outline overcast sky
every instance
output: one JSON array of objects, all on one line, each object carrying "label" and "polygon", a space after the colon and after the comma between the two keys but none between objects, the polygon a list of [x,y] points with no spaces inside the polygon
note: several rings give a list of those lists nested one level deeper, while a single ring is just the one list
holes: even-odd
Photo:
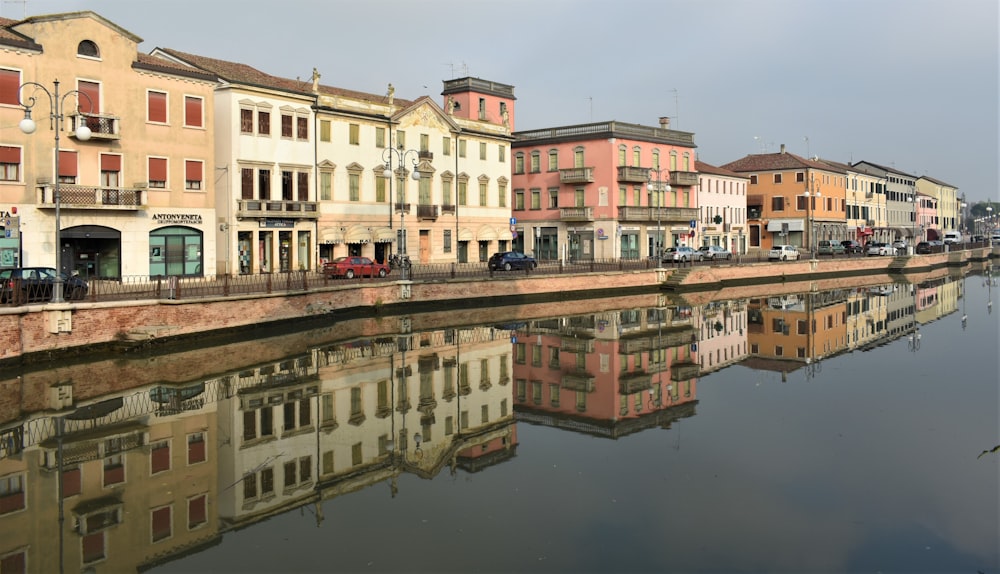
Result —
[{"label": "overcast sky", "polygon": [[957,185],[971,202],[998,198],[998,124],[1000,60],[998,0],[429,0],[27,0],[0,0],[0,14],[9,18],[91,9],[144,39],[140,51],[165,47],[248,64],[272,75],[307,79],[315,66],[327,85],[381,94],[391,82],[398,98],[439,97],[444,80],[469,75],[515,86],[517,130],[611,120],[657,126],[659,116],[671,116],[673,128],[694,132],[700,160],[719,166],[752,153],[777,152],[783,143],[793,153],[850,163],[865,160]]}]

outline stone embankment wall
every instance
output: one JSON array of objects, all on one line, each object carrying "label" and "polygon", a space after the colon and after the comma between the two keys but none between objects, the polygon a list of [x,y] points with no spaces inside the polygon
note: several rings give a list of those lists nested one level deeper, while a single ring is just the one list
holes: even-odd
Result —
[{"label": "stone embankment wall", "polygon": [[823,278],[867,276],[866,283],[889,282],[892,274],[925,272],[932,269],[964,265],[965,261],[987,259],[990,251],[984,249],[914,257],[860,257],[742,265],[699,266],[650,270],[562,275],[519,274],[493,278],[412,283],[403,281],[350,284],[306,292],[276,292],[272,294],[212,299],[164,300],[69,304],[0,308],[0,365],[27,357],[40,361],[49,356],[86,352],[89,348],[119,341],[168,338],[327,317],[336,318],[337,314],[359,309],[373,315],[397,315],[401,313],[451,308],[455,310],[553,300],[616,295],[660,288],[674,280],[680,291],[728,291],[737,296],[733,286],[806,282]]}]

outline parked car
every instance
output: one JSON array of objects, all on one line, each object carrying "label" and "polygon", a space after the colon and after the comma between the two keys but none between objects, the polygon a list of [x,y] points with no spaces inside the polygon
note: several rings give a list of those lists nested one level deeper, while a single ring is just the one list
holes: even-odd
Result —
[{"label": "parked car", "polygon": [[1000,243],[1000,233],[996,232],[994,232],[991,236],[991,242],[994,244]]},{"label": "parked car", "polygon": [[780,261],[795,260],[799,260],[799,252],[796,246],[790,245],[776,245],[768,252],[768,260],[776,260]]},{"label": "parked car", "polygon": [[915,248],[916,254],[928,254],[934,252],[930,242],[922,241],[917,244]]},{"label": "parked car", "polygon": [[728,250],[720,246],[714,245],[702,245],[698,250],[702,255],[703,258],[709,260],[717,260],[719,259],[728,260],[732,258],[732,253]]},{"label": "parked car", "polygon": [[887,243],[875,242],[870,242],[868,246],[866,254],[869,256],[891,256],[895,254],[895,248],[891,245]]},{"label": "parked car", "polygon": [[661,263],[669,263],[673,261],[673,256],[677,249],[676,247],[668,247],[662,250]]},{"label": "parked car", "polygon": [[957,231],[946,231],[943,237],[943,244],[957,244],[965,242],[961,233]]},{"label": "parked car", "polygon": [[537,268],[537,261],[532,257],[522,253],[514,251],[498,252],[493,254],[488,261],[488,266],[489,270],[500,270],[509,271],[515,269],[527,269],[529,270]]},{"label": "parked car", "polygon": [[682,262],[701,261],[705,258],[702,252],[687,246],[677,246],[673,252],[672,259],[675,262]]},{"label": "parked car", "polygon": [[845,240],[840,242],[843,247],[846,253],[862,253],[863,249],[862,245],[856,241],[852,240]]},{"label": "parked car", "polygon": [[907,249],[908,244],[905,239],[898,239],[892,242],[892,248],[899,250],[903,250]]},{"label": "parked car", "polygon": [[825,240],[821,240],[818,244],[817,253],[820,255],[829,255],[833,256],[845,253],[845,248],[843,244],[838,242]]},{"label": "parked car", "polygon": [[[11,268],[0,270],[0,303],[12,302],[17,303],[38,302],[51,301],[53,294],[53,288],[57,274],[55,268],[41,267],[24,267],[22,268]],[[63,299],[68,300],[80,300],[86,297],[89,289],[87,282],[76,275],[68,277],[62,273],[63,289]]]},{"label": "parked car", "polygon": [[376,262],[367,257],[355,256],[349,256],[347,257],[340,257],[328,262],[324,266],[324,272],[329,278],[342,277],[350,279],[356,276],[369,277],[386,277],[390,272],[390,267],[383,263]]}]

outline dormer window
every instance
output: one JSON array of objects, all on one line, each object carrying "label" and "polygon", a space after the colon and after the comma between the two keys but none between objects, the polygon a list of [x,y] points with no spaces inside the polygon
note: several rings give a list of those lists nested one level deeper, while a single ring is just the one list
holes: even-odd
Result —
[{"label": "dormer window", "polygon": [[78,44],[77,55],[92,58],[100,58],[100,53],[97,45],[93,41],[87,40],[83,40]]}]

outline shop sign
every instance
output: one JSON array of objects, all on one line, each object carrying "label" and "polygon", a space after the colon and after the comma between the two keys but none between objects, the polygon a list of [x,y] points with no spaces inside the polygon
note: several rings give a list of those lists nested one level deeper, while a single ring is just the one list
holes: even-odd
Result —
[{"label": "shop sign", "polygon": [[152,218],[154,223],[160,225],[175,225],[179,224],[186,225],[202,225],[203,222],[201,214],[166,213],[154,214]]},{"label": "shop sign", "polygon": [[260,221],[260,227],[265,228],[295,228],[294,220],[288,219],[264,219]]}]

